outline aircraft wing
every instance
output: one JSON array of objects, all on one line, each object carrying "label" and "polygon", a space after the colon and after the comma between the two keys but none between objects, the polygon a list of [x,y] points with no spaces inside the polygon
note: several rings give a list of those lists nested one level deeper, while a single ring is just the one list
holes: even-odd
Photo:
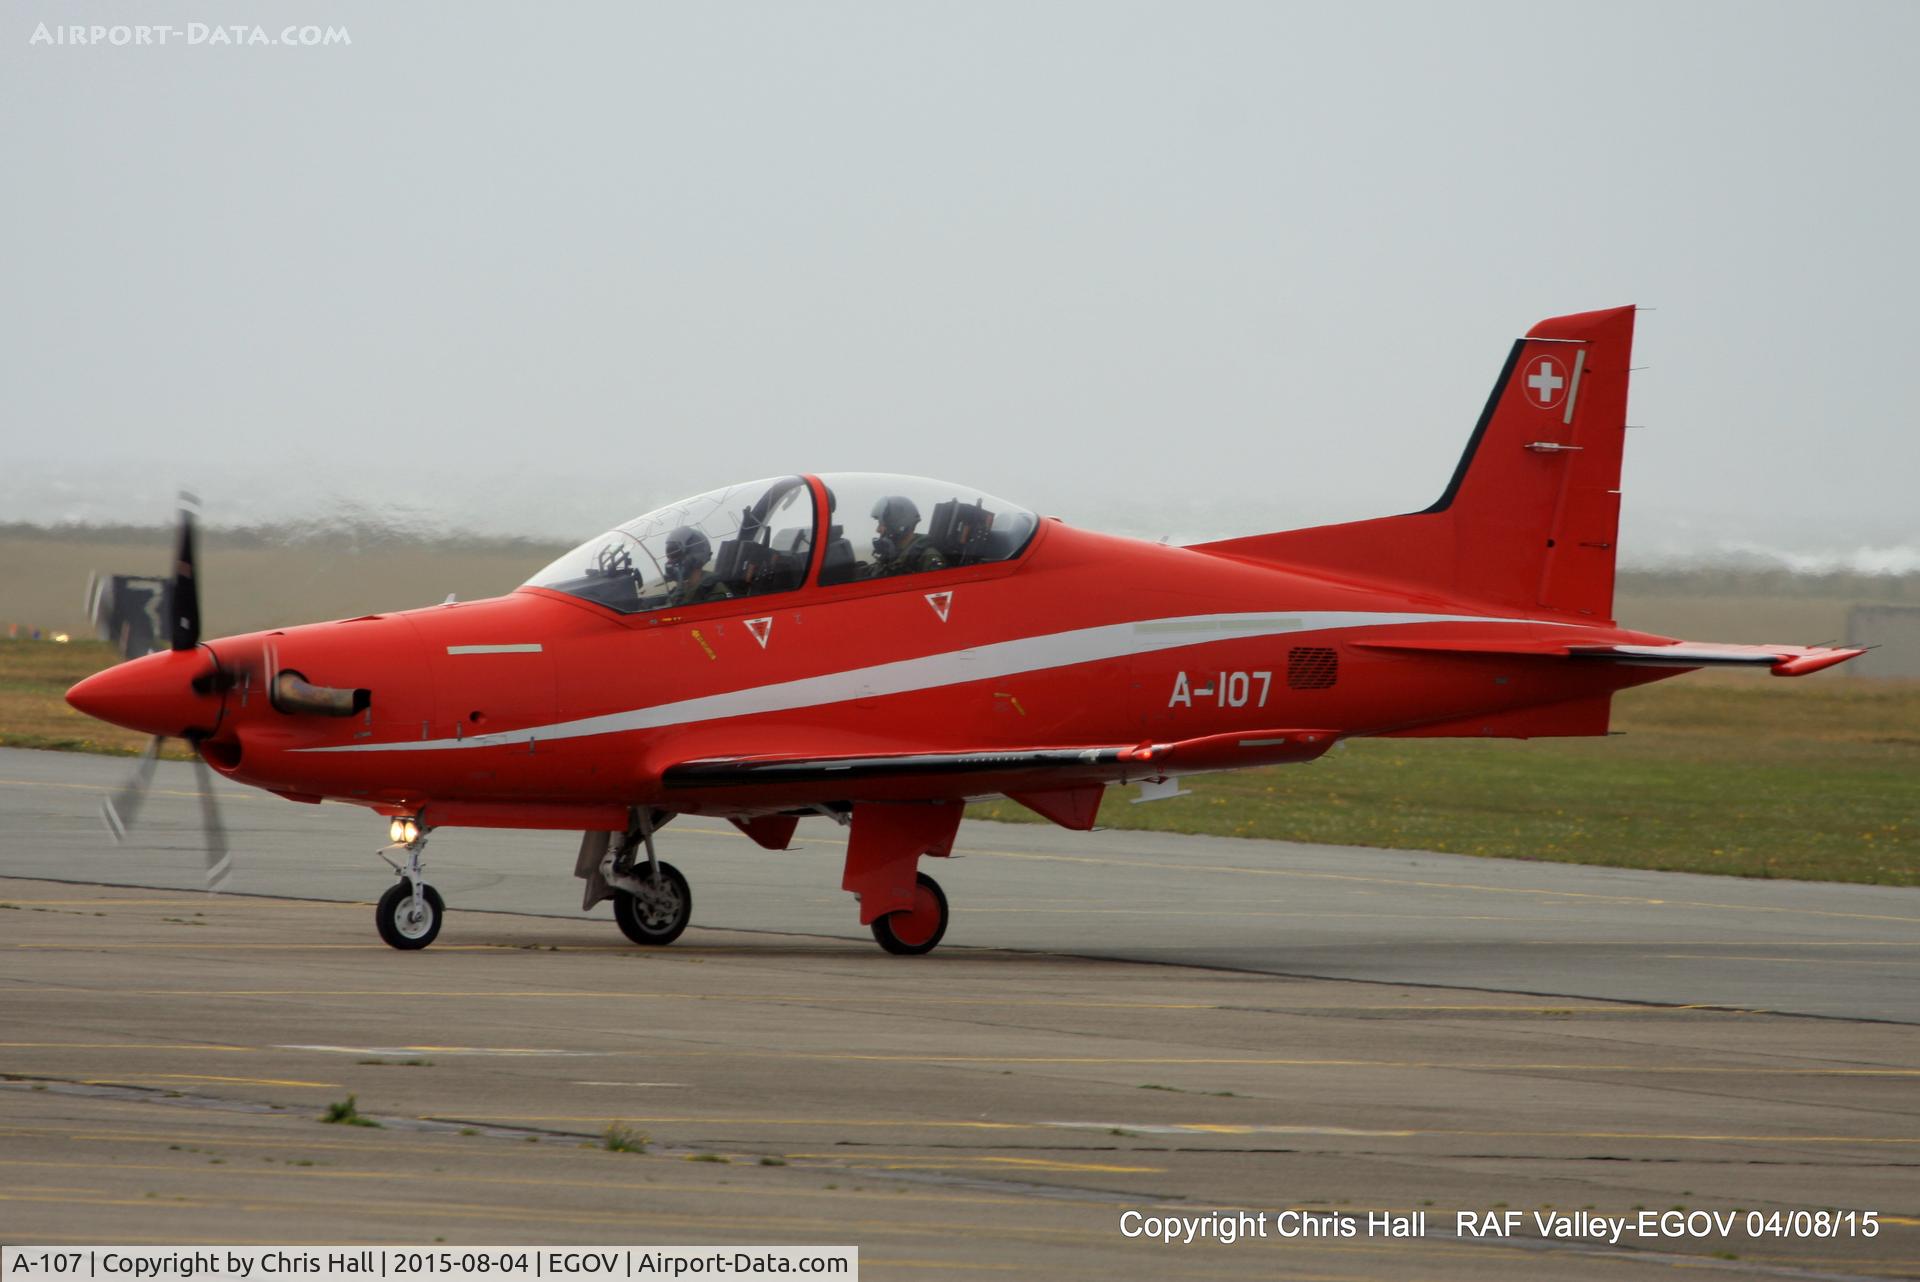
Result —
[{"label": "aircraft wing", "polygon": [[1730,644],[1676,641],[1642,644],[1571,642],[1542,637],[1522,637],[1507,641],[1424,636],[1415,638],[1378,640],[1355,643],[1365,648],[1404,651],[1564,658],[1626,665],[1689,669],[1710,666],[1765,666],[1776,676],[1801,676],[1842,663],[1865,653],[1865,648],[1847,647]]},{"label": "aircraft wing", "polygon": [[790,755],[718,756],[686,760],[666,767],[661,781],[670,789],[869,783],[883,780],[993,778],[986,791],[1002,791],[1005,778],[1116,781],[1248,766],[1310,760],[1324,754],[1338,738],[1337,732],[1326,730],[1269,729],[1163,742],[980,749],[976,751],[877,753],[808,756]]}]

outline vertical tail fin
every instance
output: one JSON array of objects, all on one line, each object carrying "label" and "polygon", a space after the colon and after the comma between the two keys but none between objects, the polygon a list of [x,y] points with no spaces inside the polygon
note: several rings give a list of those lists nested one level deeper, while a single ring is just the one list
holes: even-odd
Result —
[{"label": "vertical tail fin", "polygon": [[1199,551],[1293,564],[1307,569],[1397,582],[1488,605],[1611,620],[1622,456],[1634,309],[1625,307],[1548,319],[1515,342],[1448,488],[1434,505],[1418,513],[1198,545]]}]

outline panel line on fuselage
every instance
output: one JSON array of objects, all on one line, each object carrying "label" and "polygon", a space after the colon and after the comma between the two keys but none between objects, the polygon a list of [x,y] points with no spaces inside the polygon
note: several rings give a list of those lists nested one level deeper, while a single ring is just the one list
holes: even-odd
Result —
[{"label": "panel line on fuselage", "polygon": [[1112,624],[1021,638],[563,722],[468,737],[361,743],[291,750],[306,753],[463,750],[611,734],[882,697],[1156,652],[1232,637],[1236,639],[1426,623],[1459,623],[1578,627],[1562,621],[1470,615],[1381,612],[1304,612],[1293,614],[1225,614],[1176,617]]}]

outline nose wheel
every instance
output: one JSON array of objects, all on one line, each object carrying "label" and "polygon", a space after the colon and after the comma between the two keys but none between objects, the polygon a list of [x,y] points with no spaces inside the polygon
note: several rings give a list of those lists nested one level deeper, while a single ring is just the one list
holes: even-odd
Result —
[{"label": "nose wheel", "polygon": [[383,894],[376,908],[376,923],[381,939],[391,947],[402,950],[424,949],[437,937],[444,917],[444,903],[436,890],[429,885],[419,885],[416,895],[416,882],[403,878]]},{"label": "nose wheel", "polygon": [[925,873],[917,873],[913,907],[874,919],[870,927],[876,940],[885,951],[897,955],[921,955],[931,952],[944,936],[949,916],[946,897],[937,882]]}]

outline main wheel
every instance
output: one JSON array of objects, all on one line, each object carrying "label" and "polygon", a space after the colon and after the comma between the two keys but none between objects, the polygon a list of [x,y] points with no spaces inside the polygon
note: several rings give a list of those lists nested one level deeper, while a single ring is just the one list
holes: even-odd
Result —
[{"label": "main wheel", "polygon": [[932,951],[944,936],[949,917],[947,901],[938,883],[925,873],[918,873],[913,908],[890,913],[877,919],[870,925],[873,935],[883,949],[895,955],[922,955]]},{"label": "main wheel", "polygon": [[410,879],[403,878],[381,896],[376,909],[376,923],[381,939],[393,948],[404,950],[419,950],[431,944],[438,935],[444,916],[444,903],[431,885],[422,887],[421,902],[416,912],[413,900],[413,884]]},{"label": "main wheel", "polygon": [[692,899],[689,885],[683,875],[672,865],[662,862],[659,866],[659,882],[653,885],[644,869],[636,867],[635,874],[644,887],[638,894],[615,887],[613,893],[614,917],[624,935],[634,943],[649,946],[668,945],[679,937],[690,921]]}]

